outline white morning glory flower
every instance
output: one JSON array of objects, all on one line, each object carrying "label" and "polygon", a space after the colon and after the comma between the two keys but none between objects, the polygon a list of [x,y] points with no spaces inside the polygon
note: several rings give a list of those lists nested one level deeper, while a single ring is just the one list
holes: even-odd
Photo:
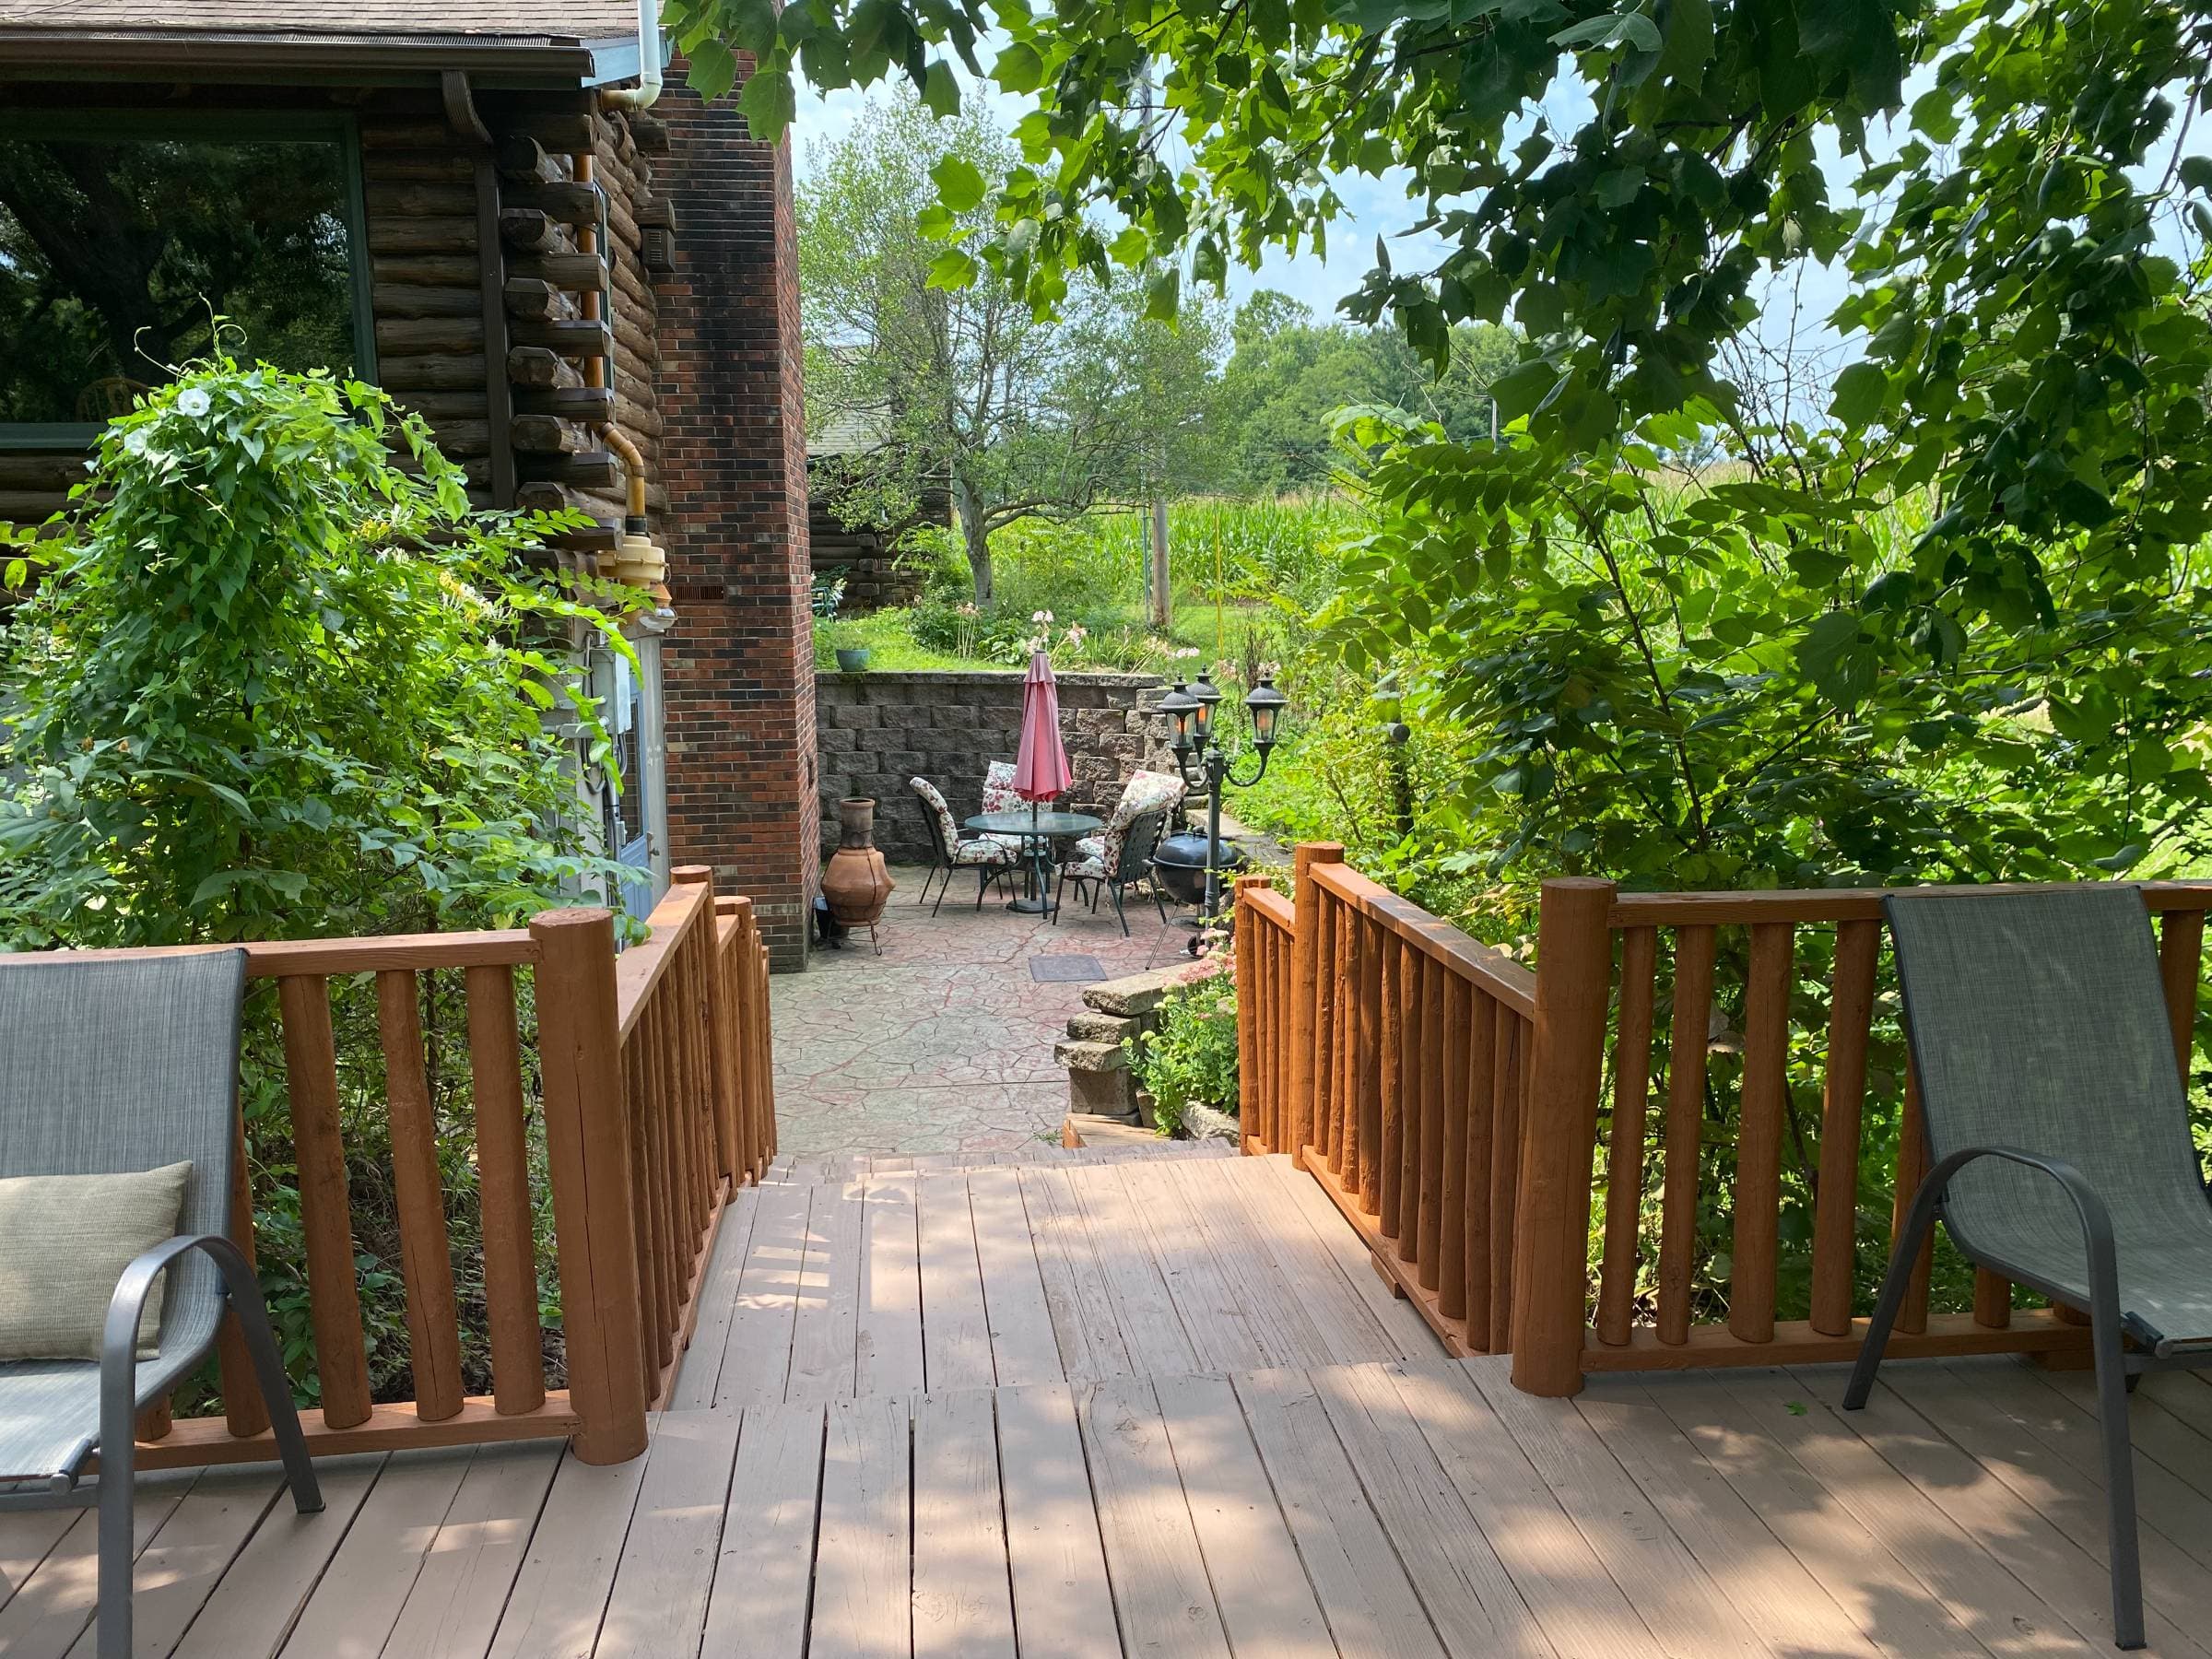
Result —
[{"label": "white morning glory flower", "polygon": [[145,430],[141,429],[128,431],[123,439],[123,444],[127,453],[135,456],[143,454],[146,451],[147,440]]},{"label": "white morning glory flower", "polygon": [[179,394],[176,403],[177,408],[185,415],[195,418],[206,415],[211,407],[211,398],[206,390],[199,388],[189,388]]}]

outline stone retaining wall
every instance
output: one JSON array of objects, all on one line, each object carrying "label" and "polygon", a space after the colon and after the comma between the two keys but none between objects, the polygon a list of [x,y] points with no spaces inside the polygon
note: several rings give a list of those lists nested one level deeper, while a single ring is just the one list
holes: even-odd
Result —
[{"label": "stone retaining wall", "polygon": [[[818,778],[825,826],[835,825],[834,801],[850,794],[878,799],[877,842],[893,862],[926,862],[931,848],[909,779],[923,775],[941,789],[959,820],[979,811],[982,776],[989,760],[1016,758],[1024,679],[1018,671],[820,673],[816,683]],[[1065,808],[1106,817],[1128,775],[1138,768],[1172,771],[1169,721],[1156,710],[1166,683],[1150,675],[1072,673],[1059,677],[1061,730],[1076,778],[1061,803]]]}]

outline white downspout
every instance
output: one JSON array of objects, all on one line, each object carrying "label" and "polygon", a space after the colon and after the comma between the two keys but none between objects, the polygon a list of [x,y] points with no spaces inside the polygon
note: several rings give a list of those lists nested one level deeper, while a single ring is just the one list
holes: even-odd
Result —
[{"label": "white downspout", "polygon": [[599,96],[603,108],[643,111],[654,106],[662,93],[664,82],[657,0],[638,0],[638,42],[640,60],[640,85],[633,88],[604,89]]}]

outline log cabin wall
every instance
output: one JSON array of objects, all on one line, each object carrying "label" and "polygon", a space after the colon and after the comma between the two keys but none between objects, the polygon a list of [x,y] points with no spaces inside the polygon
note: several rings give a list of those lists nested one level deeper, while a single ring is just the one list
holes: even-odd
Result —
[{"label": "log cabin wall", "polygon": [[[124,110],[206,115],[215,133],[225,112],[285,111],[348,114],[357,132],[376,363],[371,378],[429,419],[443,452],[465,468],[477,506],[580,507],[607,527],[566,539],[570,552],[611,549],[620,510],[620,470],[597,437],[616,404],[559,395],[582,386],[603,333],[651,346],[653,296],[638,254],[634,200],[650,180],[623,119],[596,113],[582,92],[478,94],[477,106],[500,148],[501,240],[519,241],[533,219],[545,226],[536,241],[499,249],[509,318],[487,318],[472,138],[453,129],[438,93],[426,89],[100,87],[95,91],[42,83],[0,87],[0,107],[82,107],[89,100]],[[599,259],[578,254],[572,229],[598,215],[582,205],[563,142],[608,158],[608,218],[615,243],[616,330],[594,332],[576,323],[579,293],[606,282]],[[81,452],[0,451],[0,520],[33,524],[65,506],[67,487],[82,475]],[[653,360],[632,352],[619,359],[624,426],[651,458],[657,427]],[[493,430],[491,355],[498,348],[512,411],[504,434]],[[494,488],[495,450],[515,453],[518,486],[504,500]],[[517,146],[543,161],[546,181],[517,176]],[[553,218],[528,206],[548,192]]]},{"label": "log cabin wall", "polygon": [[[620,527],[624,473],[604,439],[611,419],[646,457],[650,535],[668,550],[676,620],[664,646],[669,840],[676,861],[712,865],[718,879],[749,894],[777,968],[803,967],[818,866],[806,464],[789,149],[754,142],[728,102],[707,108],[684,88],[680,64],[656,112],[605,112],[585,89],[475,91],[481,138],[434,88],[137,85],[0,80],[0,106],[337,112],[352,116],[359,140],[377,381],[427,418],[480,506],[581,509],[596,525],[560,539],[564,564],[612,551]],[[83,453],[0,450],[0,521],[34,524],[65,506]],[[488,154],[497,184],[486,241],[477,159]],[[589,155],[595,181],[579,179],[578,156]]]}]

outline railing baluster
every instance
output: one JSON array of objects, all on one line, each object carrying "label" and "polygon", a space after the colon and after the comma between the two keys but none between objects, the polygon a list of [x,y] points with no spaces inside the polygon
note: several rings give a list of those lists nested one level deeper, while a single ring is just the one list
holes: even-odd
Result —
[{"label": "railing baluster", "polygon": [[1316,865],[1341,861],[1342,848],[1333,843],[1309,843],[1293,850],[1294,884],[1290,1046],[1291,1091],[1288,1151],[1302,1160],[1305,1147],[1312,1144],[1325,1154],[1329,1140],[1323,1116],[1329,1077],[1325,1000],[1334,983],[1329,936],[1324,924],[1327,908],[1313,872]]},{"label": "railing baluster", "polygon": [[1441,1237],[1444,1229],[1443,1172],[1449,1154],[1444,1134],[1444,1053],[1453,1043],[1444,1015],[1444,984],[1448,976],[1441,965],[1423,956],[1421,960],[1421,1039],[1418,1050],[1422,1085],[1420,1095],[1421,1146],[1416,1261],[1418,1280],[1427,1290],[1441,1290]]},{"label": "railing baluster", "polygon": [[426,1080],[417,975],[410,971],[381,971],[376,976],[380,1031],[385,1067],[393,1177],[401,1249],[410,1363],[419,1418],[437,1422],[459,1413],[464,1397],[459,1352],[459,1324],[438,1152],[435,1115]]},{"label": "railing baluster", "polygon": [[2161,921],[2159,945],[2161,976],[2177,1064],[2186,1088],[2192,1062],[2195,1016],[2201,973],[2205,917],[2202,910],[2168,910]]},{"label": "railing baluster", "polygon": [[1785,922],[1752,925],[1745,1007],[1744,1065],[1740,1098],[1729,1327],[1742,1341],[1769,1342],[1773,1337],[1778,1260],[1781,1147],[1786,1106],[1789,995],[1794,976],[1794,928]]},{"label": "railing baluster", "polygon": [[525,1120],[512,973],[506,966],[486,965],[465,970],[476,1132],[486,1301],[496,1407],[502,1416],[536,1410],[545,1401],[542,1330],[539,1316]]},{"label": "railing baluster", "polygon": [[1839,923],[1836,932],[1810,1296],[1810,1322],[1815,1331],[1840,1336],[1850,1331],[1855,1265],[1858,1176],[1870,1027],[1882,925],[1875,921],[1856,920]]},{"label": "railing baluster", "polygon": [[644,1023],[641,1018],[623,1045],[624,1092],[630,1143],[642,1324],[641,1329],[641,1356],[648,1401],[655,1398],[660,1360],[660,1333],[665,1326],[665,1283],[662,1269],[662,1204],[665,1182],[654,1155],[657,1138],[653,1123]]},{"label": "railing baluster", "polygon": [[1469,1070],[1472,987],[1455,972],[1440,972],[1441,1005],[1436,1046],[1441,1055],[1438,1093],[1441,1108],[1437,1262],[1439,1311],[1446,1319],[1466,1319],[1467,1308],[1468,1128],[1473,1106]]},{"label": "railing baluster", "polygon": [[1500,1002],[1497,1006],[1494,1047],[1495,1085],[1489,1176],[1489,1352],[1507,1352],[1511,1344],[1515,1228],[1517,1217],[1527,1028],[1518,1013]]},{"label": "railing baluster", "polygon": [[1383,1166],[1382,1068],[1383,1025],[1383,952],[1381,928],[1362,914],[1354,912],[1352,922],[1359,941],[1358,957],[1359,969],[1358,1058],[1354,1077],[1359,1101],[1359,1128],[1356,1186],[1361,1208],[1369,1215],[1380,1214]]},{"label": "railing baluster", "polygon": [[347,1429],[368,1420],[371,1410],[351,1230],[349,1198],[341,1133],[327,979],[304,975],[280,979],[278,987],[313,1330],[324,1422],[331,1429]]},{"label": "railing baluster", "polygon": [[1379,1135],[1373,1177],[1373,1206],[1382,1237],[1395,1240],[1400,1233],[1405,1123],[1405,1034],[1401,992],[1406,955],[1397,936],[1378,925],[1371,926],[1381,962],[1378,987],[1377,1026],[1379,1049],[1374,1082]]},{"label": "railing baluster", "polygon": [[1359,937],[1351,927],[1351,906],[1339,901],[1329,906],[1336,935],[1336,994],[1329,1010],[1334,1034],[1329,1040],[1329,1057],[1337,1072],[1333,1092],[1336,1114],[1329,1127],[1329,1171],[1346,1194],[1359,1191],[1359,1156],[1360,1152],[1360,1102],[1354,1085],[1359,1075],[1359,1057],[1353,1050],[1360,1030],[1360,963],[1354,954]]},{"label": "railing baluster", "polygon": [[[248,1438],[268,1430],[271,1422],[236,1315],[226,1311],[218,1332],[218,1349],[225,1418],[230,1435]],[[234,1114],[229,1235],[251,1268],[257,1265],[251,1187],[251,1172],[241,1112]]]},{"label": "railing baluster", "polygon": [[1664,1163],[1663,1207],[1656,1326],[1659,1341],[1677,1346],[1688,1341],[1690,1284],[1694,1250],[1715,943],[1712,927],[1685,924],[1677,929],[1674,962],[1674,1013],[1670,1051]]},{"label": "railing baluster", "polygon": [[1499,1036],[1508,1014],[1501,1004],[1487,993],[1471,986],[1465,1035],[1466,1111],[1463,1248],[1466,1330],[1470,1345],[1492,1353],[1492,1253],[1495,1139],[1500,1071],[1498,1062]]},{"label": "railing baluster", "polygon": [[1607,1201],[1596,1329],[1600,1341],[1618,1347],[1629,1340],[1638,1263],[1646,1122],[1648,1112],[1655,973],[1656,929],[1642,927],[1626,930],[1622,937],[1618,1031],[1614,1055],[1615,1086],[1607,1152]]},{"label": "railing baluster", "polygon": [[1396,1249],[1400,1262],[1418,1261],[1423,1116],[1422,1095],[1425,1066],[1421,975],[1424,958],[1410,941],[1400,942],[1396,1025],[1399,1036],[1399,1139]]}]

